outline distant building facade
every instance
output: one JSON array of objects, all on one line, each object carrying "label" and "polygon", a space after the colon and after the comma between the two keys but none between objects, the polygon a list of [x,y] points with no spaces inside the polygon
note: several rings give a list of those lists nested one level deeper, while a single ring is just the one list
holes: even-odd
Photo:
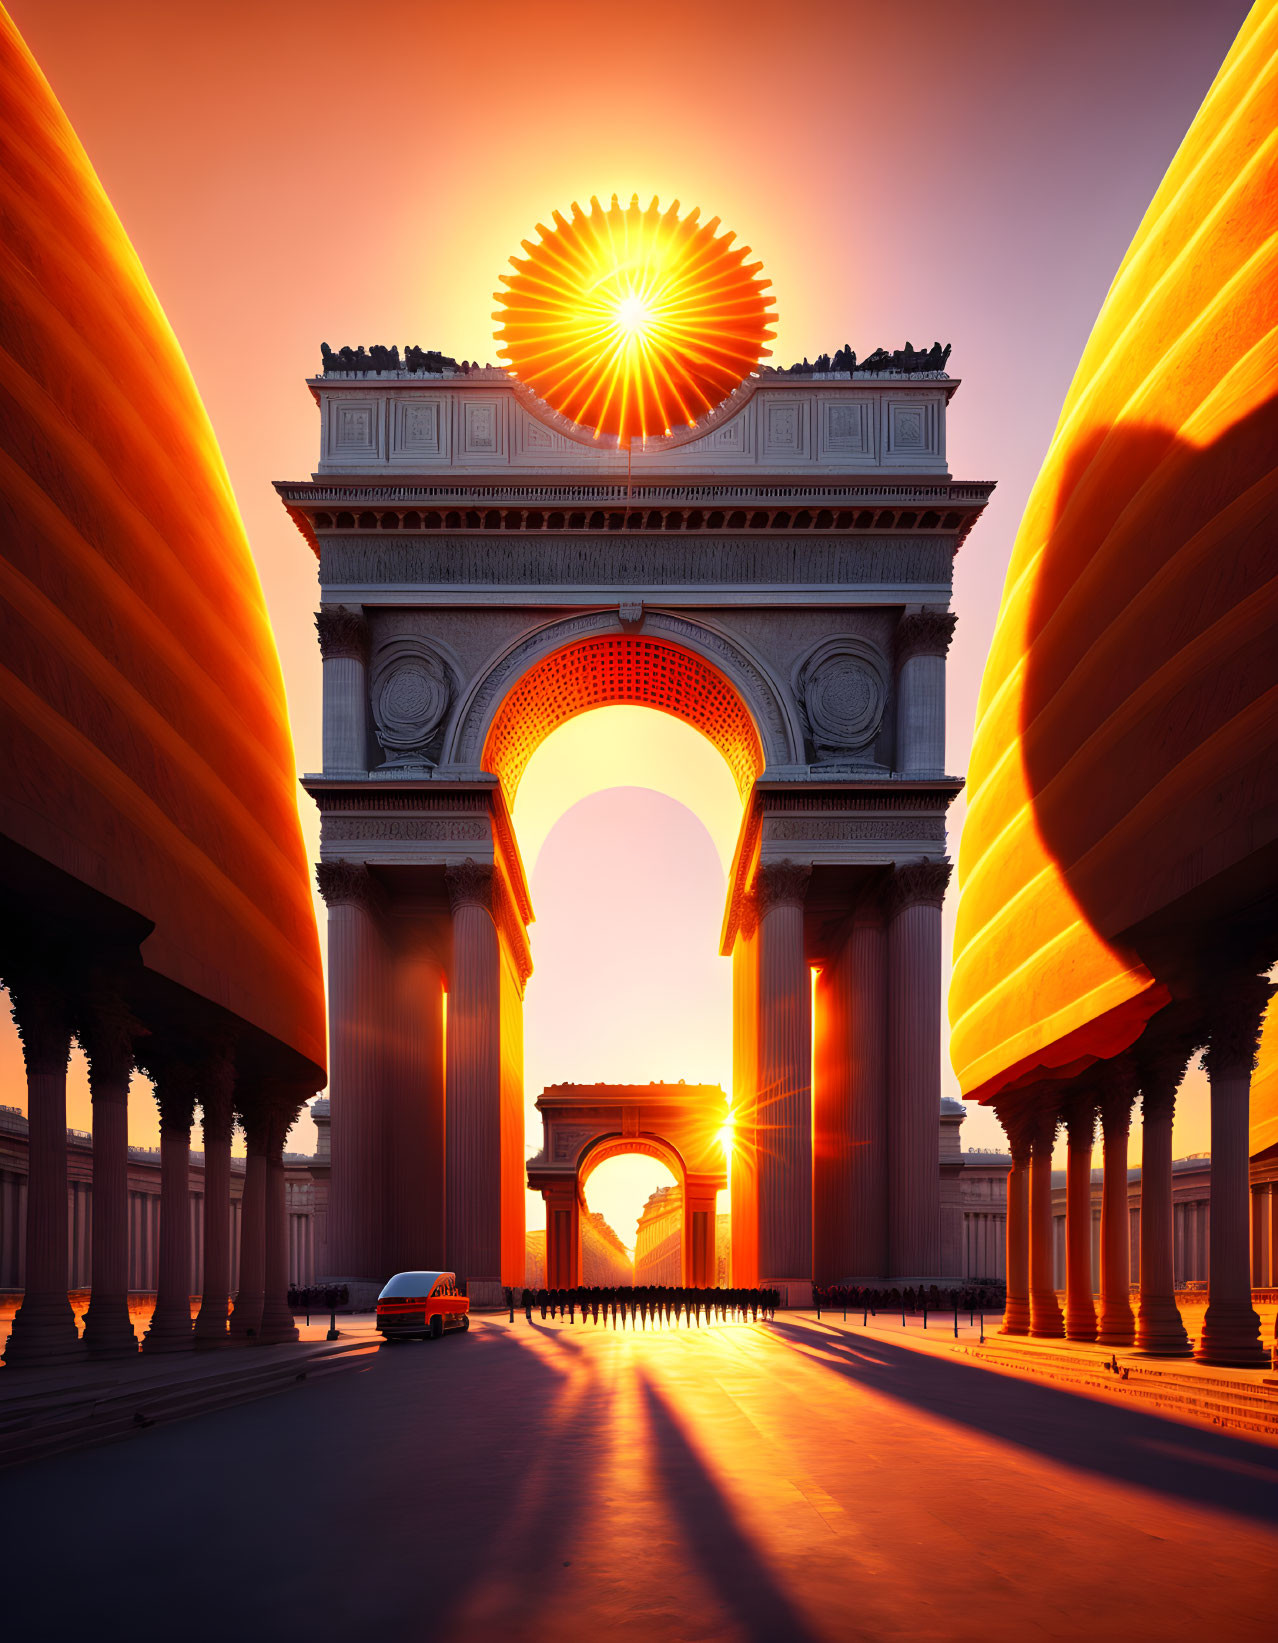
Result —
[{"label": "distant building facade", "polygon": [[[28,1161],[28,1123],[19,1108],[0,1105],[0,1295],[24,1290]],[[161,1184],[160,1148],[128,1147],[128,1293],[149,1295],[157,1291]],[[92,1288],[93,1140],[89,1131],[66,1130],[67,1164],[68,1290],[79,1291]],[[308,1156],[286,1152],[284,1162],[289,1284],[304,1285],[313,1281],[315,1272],[317,1186]],[[205,1154],[192,1150],[188,1178],[189,1228],[189,1295],[203,1294]],[[238,1288],[245,1159],[233,1158],[230,1165],[230,1292]]]}]

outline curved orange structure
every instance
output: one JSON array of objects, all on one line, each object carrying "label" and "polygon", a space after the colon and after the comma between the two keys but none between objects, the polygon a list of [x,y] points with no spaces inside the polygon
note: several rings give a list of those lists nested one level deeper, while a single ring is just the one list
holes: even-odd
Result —
[{"label": "curved orange structure", "polygon": [[623,440],[668,434],[676,423],[692,424],[733,392],[766,356],[775,318],[760,263],[747,263],[749,247],[732,247],[733,233],[718,235],[719,218],[701,224],[698,209],[681,219],[677,200],[662,214],[656,198],[642,211],[637,196],[623,209],[614,195],[607,211],[592,197],[588,214],[574,201],[570,221],[555,211],[553,229],[539,223],[540,242],[522,241],[526,258],[510,258],[515,274],[501,276],[506,290],[496,293],[499,353],[523,383],[570,420]]},{"label": "curved orange structure", "polygon": [[248,1026],[265,1065],[313,1087],[323,1081],[324,1011],[317,936],[295,797],[295,766],[279,664],[258,579],[225,467],[185,360],[131,245],[70,125],[10,20],[0,11],[3,250],[0,255],[0,586],[5,618],[0,670],[0,831],[21,859],[42,863],[50,884],[76,884],[136,918],[148,986],[208,1003]]},{"label": "curved orange structure", "polygon": [[1151,1013],[1213,969],[1215,933],[1227,928],[1242,946],[1273,883],[1278,834],[1278,695],[1273,646],[1278,594],[1272,530],[1278,479],[1278,9],[1261,5],[1249,17],[1161,184],[1112,285],[1084,353],[1018,533],[980,697],[962,849],[951,1012],[953,1060],[966,1096],[987,1100],[1021,1084],[1073,1071],[1132,1044]]}]

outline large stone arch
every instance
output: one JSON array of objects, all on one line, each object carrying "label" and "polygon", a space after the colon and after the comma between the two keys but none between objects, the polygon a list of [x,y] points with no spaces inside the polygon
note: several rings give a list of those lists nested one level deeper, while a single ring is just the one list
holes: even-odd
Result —
[{"label": "large stone arch", "polygon": [[743,794],[765,768],[802,762],[803,736],[791,699],[769,668],[738,641],[702,620],[640,607],[583,613],[549,623],[525,634],[490,661],[465,692],[446,734],[441,764],[488,769],[500,777],[510,801],[532,751],[551,731],[581,713],[603,705],[648,705],[672,713],[704,733],[721,751]]}]

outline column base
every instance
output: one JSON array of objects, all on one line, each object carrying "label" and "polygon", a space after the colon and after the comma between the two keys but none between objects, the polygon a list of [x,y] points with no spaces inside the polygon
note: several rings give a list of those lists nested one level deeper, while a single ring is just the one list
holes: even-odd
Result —
[{"label": "column base", "polygon": [[1135,1315],[1130,1306],[1116,1308],[1102,1306],[1097,1327],[1096,1344],[1129,1347],[1134,1344],[1136,1335],[1136,1322]]},{"label": "column base", "polygon": [[1138,1311],[1135,1350],[1141,1355],[1161,1357],[1191,1356],[1193,1349],[1176,1304],[1169,1296],[1143,1298]]},{"label": "column base", "polygon": [[1067,1305],[1064,1317],[1065,1338],[1069,1341],[1091,1343],[1096,1341],[1098,1329],[1097,1319],[1094,1307],[1070,1309]]},{"label": "column base", "polygon": [[1064,1321],[1056,1294],[1036,1295],[1032,1293],[1030,1300],[1030,1335],[1035,1338],[1062,1339],[1065,1334]]},{"label": "column base", "polygon": [[230,1343],[228,1326],[230,1309],[229,1296],[220,1309],[214,1305],[211,1309],[207,1303],[203,1303],[194,1324],[194,1343],[197,1349],[218,1349]]},{"label": "column base", "polygon": [[1197,1361],[1222,1367],[1265,1368],[1270,1366],[1271,1354],[1262,1342],[1259,1317],[1249,1304],[1241,1302],[1208,1303],[1202,1331],[1193,1354]]},{"label": "column base", "polygon": [[154,1324],[147,1331],[142,1340],[141,1349],[146,1355],[182,1352],[192,1350],[195,1344],[193,1330],[189,1327],[184,1331],[179,1324],[163,1324],[157,1329]]},{"label": "column base", "polygon": [[135,1356],[139,1349],[137,1336],[129,1316],[127,1295],[107,1296],[92,1292],[89,1307],[86,1314],[83,1343],[88,1356],[96,1360],[126,1358]]},{"label": "column base", "polygon": [[773,1289],[779,1292],[778,1309],[795,1310],[812,1309],[814,1304],[812,1279],[808,1278],[772,1278],[766,1277],[760,1279],[758,1287],[762,1289]]},{"label": "column base", "polygon": [[83,1354],[83,1345],[67,1295],[26,1296],[15,1316],[3,1358],[9,1367],[34,1367],[59,1365],[80,1360]]},{"label": "column base", "polygon": [[1006,1301],[1003,1322],[997,1333],[1012,1336],[1026,1336],[1030,1335],[1031,1316],[1028,1298],[1014,1298],[1009,1296]]}]

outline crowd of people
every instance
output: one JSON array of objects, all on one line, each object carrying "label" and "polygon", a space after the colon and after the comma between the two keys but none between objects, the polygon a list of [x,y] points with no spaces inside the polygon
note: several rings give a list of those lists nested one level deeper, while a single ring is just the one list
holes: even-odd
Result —
[{"label": "crowd of people", "polygon": [[854,1285],[814,1286],[814,1302],[817,1311],[859,1312],[864,1315],[937,1312],[986,1313],[1003,1310],[1005,1296],[1002,1287],[970,1284],[943,1289],[934,1284],[929,1286],[875,1287]]},{"label": "crowd of people", "polygon": [[347,1305],[350,1296],[347,1285],[300,1286],[290,1285],[288,1292],[288,1305],[293,1312],[333,1312]]},{"label": "crowd of people", "polygon": [[535,1309],[542,1318],[560,1317],[568,1321],[637,1328],[690,1326],[703,1327],[717,1322],[769,1320],[780,1302],[779,1292],[774,1289],[644,1286],[591,1287],[504,1290],[512,1319],[517,1304],[531,1323]]}]

